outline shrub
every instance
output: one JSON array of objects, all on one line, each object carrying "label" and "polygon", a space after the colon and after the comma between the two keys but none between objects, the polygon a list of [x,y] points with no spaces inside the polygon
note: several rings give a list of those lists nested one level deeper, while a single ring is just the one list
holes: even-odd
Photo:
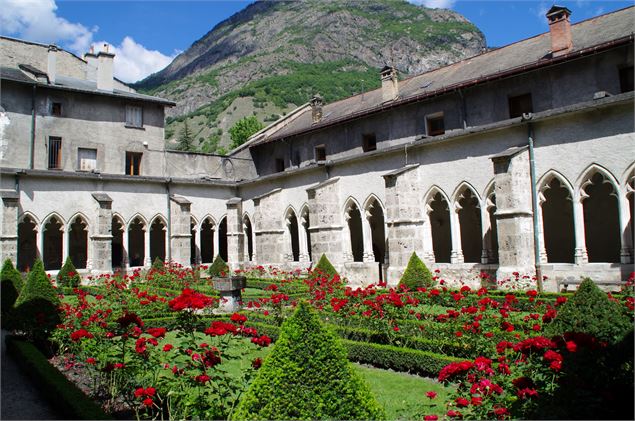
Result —
[{"label": "shrub", "polygon": [[157,256],[153,262],[151,268],[152,270],[160,272],[164,270],[165,268],[164,262]]},{"label": "shrub", "polygon": [[209,268],[208,272],[211,277],[221,277],[226,276],[229,272],[229,268],[225,261],[218,254]]},{"label": "shrub", "polygon": [[422,260],[413,252],[410,258],[406,269],[399,282],[399,286],[404,286],[411,290],[414,290],[419,287],[430,287],[434,285],[431,273]]},{"label": "shrub", "polygon": [[64,264],[58,273],[57,278],[57,285],[60,287],[68,287],[75,288],[79,286],[81,282],[81,278],[76,269],[70,257],[67,257]]},{"label": "shrub", "polygon": [[10,321],[13,315],[13,307],[19,295],[24,283],[20,272],[15,269],[10,259],[6,259],[0,273],[0,282],[1,288],[0,292],[1,302],[1,319],[2,327],[5,328],[11,329],[11,323]]},{"label": "shrub", "polygon": [[313,271],[315,273],[321,274],[331,279],[338,274],[336,270],[331,263],[327,257],[323,253]]},{"label": "shrub", "polygon": [[307,303],[300,303],[294,315],[285,321],[282,327],[275,347],[263,364],[247,392],[240,402],[232,419],[385,419],[385,413],[374,398],[369,388],[353,369],[347,359],[345,348],[339,343],[334,334],[323,325]]},{"label": "shrub", "polygon": [[19,296],[15,304],[15,309],[16,321],[19,329],[23,330],[28,337],[35,340],[45,340],[60,321],[58,310],[60,302],[56,292],[44,270],[42,261],[38,259],[35,263]]},{"label": "shrub", "polygon": [[631,318],[623,312],[622,307],[617,303],[610,300],[605,292],[601,291],[590,278],[586,278],[580,285],[575,294],[563,305],[559,309],[556,317],[551,324],[546,327],[545,333],[549,335],[562,335],[567,332],[585,333],[594,336],[599,340],[614,344],[620,342],[633,328]]}]

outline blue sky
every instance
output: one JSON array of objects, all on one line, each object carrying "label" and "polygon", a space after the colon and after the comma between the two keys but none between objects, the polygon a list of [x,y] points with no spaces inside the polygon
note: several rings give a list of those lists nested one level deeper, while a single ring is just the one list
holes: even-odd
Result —
[{"label": "blue sky", "polygon": [[[251,1],[199,0],[0,0],[0,33],[38,42],[55,43],[78,54],[85,52],[92,45],[100,46],[107,41],[116,54],[115,72],[118,77],[129,82],[136,81],[164,67],[181,51],[186,49],[215,25],[248,5]],[[413,3],[434,7],[450,8],[464,15],[484,32],[489,46],[502,46],[548,30],[544,13],[554,2],[537,0],[512,1],[500,0],[491,1],[469,0],[408,0]],[[576,0],[556,2],[572,10],[572,21],[577,22],[597,15],[633,5],[635,1]]]}]

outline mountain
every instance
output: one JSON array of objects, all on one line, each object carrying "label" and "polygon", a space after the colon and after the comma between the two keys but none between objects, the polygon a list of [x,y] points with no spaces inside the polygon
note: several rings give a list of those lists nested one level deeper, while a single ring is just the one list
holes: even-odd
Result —
[{"label": "mountain", "polygon": [[429,9],[400,0],[296,0],[292,1],[257,1],[218,25],[176,58],[164,69],[134,85],[139,91],[168,98],[177,102],[177,106],[167,112],[166,140],[178,138],[186,119],[200,150],[210,152],[227,150],[229,146],[228,130],[240,118],[253,115],[266,124],[307,101],[315,93],[321,94],[328,103],[379,86],[379,69],[386,64],[394,64],[402,77],[423,72],[482,52],[486,46],[483,34],[460,14],[445,9]]}]

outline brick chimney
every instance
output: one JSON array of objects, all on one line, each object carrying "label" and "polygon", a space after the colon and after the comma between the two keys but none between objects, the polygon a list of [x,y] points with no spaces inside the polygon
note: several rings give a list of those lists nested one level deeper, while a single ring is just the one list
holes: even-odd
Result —
[{"label": "brick chimney", "polygon": [[382,87],[381,86],[382,93],[382,102],[392,101],[398,98],[399,94],[398,84],[397,71],[394,67],[388,66],[383,67],[380,72]]},{"label": "brick chimney", "polygon": [[97,54],[94,53],[94,48],[92,45],[89,52],[84,54],[83,59],[87,62],[86,73],[86,79],[90,81],[96,82],[97,80],[98,59]]},{"label": "brick chimney", "polygon": [[312,111],[312,119],[313,125],[321,121],[323,114],[322,107],[323,109],[324,102],[321,96],[316,95],[310,100],[310,104]]},{"label": "brick chimney", "polygon": [[56,45],[49,45],[48,49],[47,64],[47,73],[50,84],[55,84],[56,80],[56,57],[58,49]]},{"label": "brick chimney", "polygon": [[104,51],[100,51],[97,55],[98,64],[97,69],[97,89],[112,92],[114,87],[113,74],[113,64],[115,55],[108,52],[108,44],[104,44]]},{"label": "brick chimney", "polygon": [[557,57],[566,54],[572,50],[573,46],[571,32],[571,27],[569,19],[571,12],[568,8],[554,5],[549,10],[546,15],[550,29],[552,57]]}]

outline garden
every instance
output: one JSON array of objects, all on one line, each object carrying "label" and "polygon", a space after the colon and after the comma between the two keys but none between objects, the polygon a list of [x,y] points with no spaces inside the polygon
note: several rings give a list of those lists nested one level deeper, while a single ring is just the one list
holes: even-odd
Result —
[{"label": "garden", "polygon": [[[517,273],[513,279],[496,281],[481,273],[478,289],[444,277],[442,273],[431,273],[414,253],[398,286],[392,288],[381,282],[357,288],[347,285],[324,255],[312,271],[288,272],[271,267],[254,267],[232,273],[218,257],[210,267],[187,268],[157,261],[151,269],[122,276],[110,275],[81,279],[69,259],[54,280],[47,275],[39,261],[24,278],[8,260],[2,268],[2,326],[13,333],[7,340],[8,349],[68,417],[80,419],[426,419],[633,419],[633,321],[635,298],[633,274],[617,293],[605,293],[587,278],[574,293],[540,293],[531,287],[535,280]],[[212,279],[234,275],[247,277],[240,311],[225,313]]]}]

